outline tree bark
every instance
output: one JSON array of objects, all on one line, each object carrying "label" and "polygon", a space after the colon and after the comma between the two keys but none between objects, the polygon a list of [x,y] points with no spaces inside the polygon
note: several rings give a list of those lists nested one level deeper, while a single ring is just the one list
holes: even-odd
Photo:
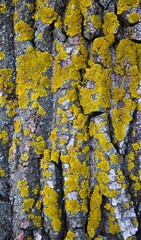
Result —
[{"label": "tree bark", "polygon": [[141,239],[141,107],[141,19],[141,1],[109,0],[22,0],[0,0],[0,7],[0,217],[0,240],[72,240],[90,240]]}]

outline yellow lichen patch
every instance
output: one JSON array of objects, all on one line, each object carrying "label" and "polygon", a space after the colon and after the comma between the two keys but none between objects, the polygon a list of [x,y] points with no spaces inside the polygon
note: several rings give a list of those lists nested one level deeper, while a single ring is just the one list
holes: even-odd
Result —
[{"label": "yellow lichen patch", "polygon": [[[102,22],[101,24],[100,16],[98,15],[90,15],[89,17],[88,15],[87,21],[90,21],[93,25],[93,27],[97,29],[102,27]],[[85,25],[85,20],[84,23]]]},{"label": "yellow lichen patch", "polygon": [[66,33],[72,37],[76,35],[81,33],[82,29],[81,26],[82,22],[82,18],[79,6],[79,4],[78,0],[70,0],[67,7],[67,10],[65,14],[64,24],[66,32]]},{"label": "yellow lichen patch", "polygon": [[100,183],[104,183],[102,184],[107,183],[109,182],[109,178],[107,173],[103,172],[100,172],[98,175],[98,182]]},{"label": "yellow lichen patch", "polygon": [[51,161],[53,161],[57,163],[59,162],[59,150],[52,150],[51,155]]},{"label": "yellow lichen patch", "polygon": [[21,41],[32,40],[34,35],[34,29],[27,23],[21,20],[15,24],[15,32],[17,36],[17,41]]},{"label": "yellow lichen patch", "polygon": [[[84,79],[87,83],[87,81],[91,81],[91,83],[95,85],[94,86],[91,90],[87,87],[81,87],[80,90],[80,103],[84,110],[85,115],[94,111],[99,111],[109,107],[110,105],[110,91],[111,87],[110,76],[110,70],[106,69],[103,69],[101,65],[92,63],[90,68],[86,69],[86,72],[84,76]],[[86,97],[87,95],[87,99]]]},{"label": "yellow lichen patch", "polygon": [[115,164],[118,164],[118,156],[115,154],[111,154],[110,157],[111,161]]},{"label": "yellow lichen patch", "polygon": [[56,231],[60,231],[61,227],[62,224],[60,218],[61,220],[61,211],[59,210],[58,201],[58,195],[56,191],[50,187],[49,186],[45,186],[42,191],[43,201],[44,208],[44,212],[52,221],[52,226],[55,232]]},{"label": "yellow lichen patch", "polygon": [[41,159],[40,166],[43,171],[44,171],[48,168],[48,164],[50,160],[50,150],[49,149],[45,149],[44,152],[43,158]]},{"label": "yellow lichen patch", "polygon": [[42,217],[40,216],[34,216],[34,218],[33,222],[34,226],[39,227],[41,227],[42,223]]},{"label": "yellow lichen patch", "polygon": [[117,13],[120,14],[123,12],[136,7],[139,5],[140,1],[141,0],[133,0],[135,1],[131,0],[118,0],[117,5]]},{"label": "yellow lichen patch", "polygon": [[67,240],[73,240],[75,236],[75,235],[72,231],[68,231],[67,234],[66,238],[64,239]]},{"label": "yellow lichen patch", "polygon": [[[61,87],[64,82],[70,79],[74,79],[72,80],[72,84],[76,85],[80,79],[80,72],[77,70],[84,69],[85,69],[86,65],[86,61],[87,55],[86,47],[84,46],[84,42],[82,38],[79,39],[77,51],[72,55],[71,61],[69,60],[69,64],[67,63],[65,63],[67,58],[69,59],[69,55],[67,53],[65,49],[63,44],[56,44],[57,56],[56,54],[55,60],[54,71],[52,87],[52,91],[55,92],[60,87]],[[61,104],[64,99],[62,98],[58,100],[59,104]],[[61,63],[63,63],[63,67],[62,65]]]},{"label": "yellow lichen patch", "polygon": [[26,3],[27,8],[32,11],[34,10],[34,5],[29,3]]},{"label": "yellow lichen patch", "polygon": [[118,108],[114,108],[112,111],[112,117],[113,115],[112,121],[115,133],[115,138],[120,141],[124,140],[124,139],[126,135],[126,129],[127,125],[131,122],[132,118],[131,114],[130,116],[130,111],[135,109],[135,103],[130,99],[124,99],[123,101],[125,105],[124,107],[117,109]]},{"label": "yellow lichen patch", "polygon": [[123,99],[123,98],[125,95],[125,89],[119,88],[114,87],[112,91],[112,96],[114,100],[114,104],[117,104],[119,100]]},{"label": "yellow lichen patch", "polygon": [[4,130],[3,129],[0,133],[0,139],[4,145],[5,144],[8,142],[8,132]]},{"label": "yellow lichen patch", "polygon": [[135,65],[131,67],[129,71],[128,69],[128,72],[127,72],[130,77],[130,81],[129,88],[131,94],[133,98],[139,98],[140,96],[139,92],[136,90],[138,90],[140,78],[141,76],[137,65]]},{"label": "yellow lichen patch", "polygon": [[34,16],[35,20],[36,20],[40,19],[43,23],[47,24],[51,24],[52,22],[56,20],[57,16],[57,14],[54,9],[55,8],[47,7],[44,5],[45,4],[39,1],[37,1],[36,12]]},{"label": "yellow lichen patch", "polygon": [[4,177],[6,175],[5,170],[3,170],[0,166],[0,177]]},{"label": "yellow lichen patch", "polygon": [[16,133],[20,132],[21,128],[21,121],[22,120],[18,119],[14,122],[14,129],[15,133]]},{"label": "yellow lichen patch", "polygon": [[[12,69],[8,68],[3,68],[5,69],[0,69],[0,92],[4,86],[4,88],[7,93],[7,89],[9,89],[9,82],[11,81],[9,81],[12,76]],[[13,88],[13,85],[12,86]]]},{"label": "yellow lichen patch", "polygon": [[101,218],[101,211],[100,207],[102,202],[102,195],[100,193],[99,187],[96,185],[94,188],[93,194],[92,194],[90,202],[90,213],[88,221],[88,225],[87,228],[88,234],[90,238],[94,238],[95,234],[95,231],[99,226]]},{"label": "yellow lichen patch", "polygon": [[40,210],[42,205],[42,201],[40,200],[36,202],[36,205],[35,205],[38,210]]},{"label": "yellow lichen patch", "polygon": [[34,147],[34,152],[38,155],[43,154],[44,151],[46,147],[46,143],[42,136],[37,136],[39,137],[36,137],[35,141],[33,140],[30,145]]},{"label": "yellow lichen patch", "polygon": [[108,228],[109,232],[113,235],[119,233],[121,231],[120,227],[118,223],[116,223],[116,221],[112,213],[109,215],[108,216]]},{"label": "yellow lichen patch", "polygon": [[140,20],[140,16],[135,12],[132,12],[128,17],[129,22],[133,24],[138,22]]},{"label": "yellow lichen patch", "polygon": [[32,208],[34,204],[35,200],[32,198],[26,198],[25,200],[24,198],[23,205],[23,211],[22,209],[23,212],[28,211],[30,211]]},{"label": "yellow lichen patch", "polygon": [[99,37],[94,40],[93,45],[91,50],[93,54],[94,53],[100,55],[102,58],[101,63],[102,61],[103,66],[107,68],[110,67],[111,67],[111,63],[112,59],[111,58],[111,54],[109,49],[110,45],[114,42],[114,35],[112,34],[108,34],[107,36],[103,37]]},{"label": "yellow lichen patch", "polygon": [[28,153],[27,152],[22,154],[21,155],[21,160],[23,161],[27,161],[28,159]]},{"label": "yellow lichen patch", "polygon": [[72,214],[76,213],[82,210],[81,209],[80,206],[81,208],[79,201],[77,200],[68,200],[67,198],[66,202],[66,206],[65,204],[66,208],[66,211],[68,211]]},{"label": "yellow lichen patch", "polygon": [[27,181],[26,182],[23,178],[23,180],[19,180],[17,183],[17,186],[19,190],[22,197],[27,197],[28,196],[28,192],[29,188]]},{"label": "yellow lichen patch", "polygon": [[0,7],[0,13],[6,14],[5,13],[7,12],[7,8],[6,4],[3,3],[3,5],[1,2]]},{"label": "yellow lichen patch", "polygon": [[5,53],[4,52],[0,52],[0,60],[3,60],[5,57]]},{"label": "yellow lichen patch", "polygon": [[138,151],[139,147],[139,144],[137,143],[133,143],[132,146],[134,150],[134,151]]},{"label": "yellow lichen patch", "polygon": [[79,190],[78,181],[78,176],[72,175],[71,174],[65,182],[66,188],[66,190],[67,188],[69,192],[74,191],[78,191]]},{"label": "yellow lichen patch", "polygon": [[28,128],[27,127],[24,131],[24,135],[26,136],[30,134],[30,129]]},{"label": "yellow lichen patch", "polygon": [[[17,86],[16,91],[18,98],[19,107],[26,109],[31,101],[33,106],[31,107],[36,108],[37,108],[41,114],[45,114],[46,112],[45,111],[42,113],[42,109],[37,99],[42,97],[47,96],[46,88],[50,87],[49,86],[49,80],[47,76],[43,76],[43,73],[46,72],[47,68],[52,65],[52,59],[51,55],[47,52],[40,52],[39,50],[35,50],[31,47],[29,47],[24,55],[19,56],[18,60],[17,73],[17,79],[16,77]],[[29,98],[29,91],[31,95],[31,100]]]},{"label": "yellow lichen patch", "polygon": [[119,28],[119,22],[116,15],[112,12],[108,12],[104,17],[103,31],[105,35],[111,34],[115,34],[117,31],[118,26]]},{"label": "yellow lichen patch", "polygon": [[7,100],[7,106],[6,104],[7,109],[7,113],[8,117],[12,117],[11,118],[15,116],[16,114],[17,100],[12,100],[14,101],[9,100],[8,102]]},{"label": "yellow lichen patch", "polygon": [[17,4],[18,0],[12,0],[13,7],[14,6]]},{"label": "yellow lichen patch", "polygon": [[36,195],[39,193],[40,187],[38,185],[31,191]]}]

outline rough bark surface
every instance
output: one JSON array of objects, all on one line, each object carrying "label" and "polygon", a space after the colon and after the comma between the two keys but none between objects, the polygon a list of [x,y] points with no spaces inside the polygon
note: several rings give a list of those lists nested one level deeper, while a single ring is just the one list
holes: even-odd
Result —
[{"label": "rough bark surface", "polygon": [[93,239],[98,240],[141,240],[141,97],[141,0],[41,0],[0,0],[0,240],[89,240]]}]

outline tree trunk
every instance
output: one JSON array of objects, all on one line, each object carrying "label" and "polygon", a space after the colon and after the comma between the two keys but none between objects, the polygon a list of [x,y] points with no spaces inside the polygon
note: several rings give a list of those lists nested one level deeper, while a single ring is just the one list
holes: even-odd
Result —
[{"label": "tree trunk", "polygon": [[0,6],[0,217],[0,240],[72,240],[92,240],[141,239],[141,96],[141,80],[140,76],[141,70],[141,0],[126,0],[32,0],[0,0]]}]

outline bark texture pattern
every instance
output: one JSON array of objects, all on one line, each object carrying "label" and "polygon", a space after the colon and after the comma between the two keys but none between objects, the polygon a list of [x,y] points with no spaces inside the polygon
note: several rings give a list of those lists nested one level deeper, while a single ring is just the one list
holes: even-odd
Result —
[{"label": "bark texture pattern", "polygon": [[141,235],[141,44],[141,0],[135,0],[35,0],[0,0],[0,217],[0,240],[115,240],[141,240]]}]

